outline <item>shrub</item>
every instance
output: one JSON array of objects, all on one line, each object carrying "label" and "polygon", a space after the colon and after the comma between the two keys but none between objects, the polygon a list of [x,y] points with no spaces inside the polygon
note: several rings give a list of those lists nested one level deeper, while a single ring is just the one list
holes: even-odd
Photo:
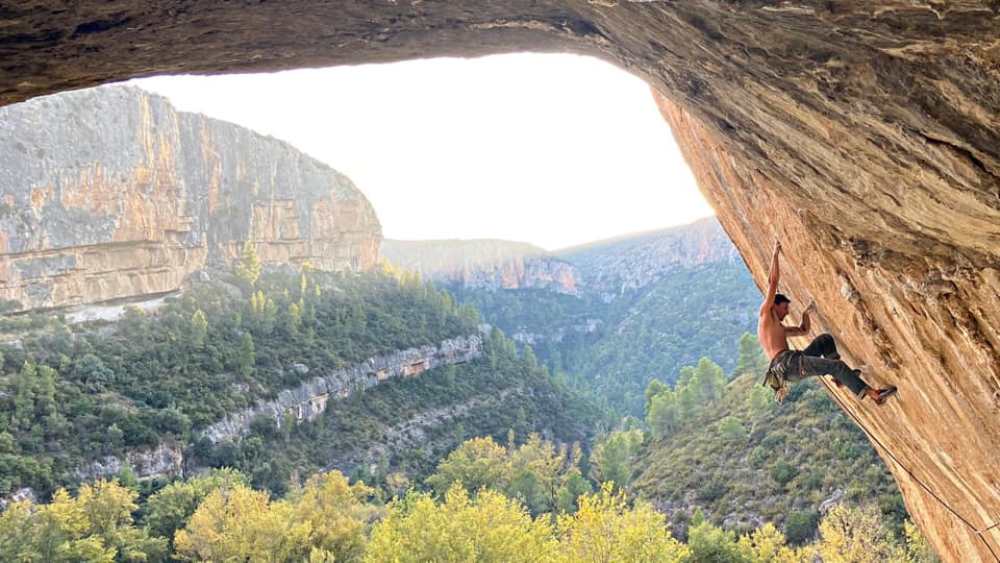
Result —
[{"label": "shrub", "polygon": [[810,510],[811,511],[797,511],[790,514],[785,523],[785,534],[788,542],[794,545],[801,545],[814,537],[819,521],[819,516],[818,512]]},{"label": "shrub", "polygon": [[771,469],[771,476],[779,485],[784,486],[789,482],[797,475],[798,471],[797,469],[783,460],[776,463]]}]

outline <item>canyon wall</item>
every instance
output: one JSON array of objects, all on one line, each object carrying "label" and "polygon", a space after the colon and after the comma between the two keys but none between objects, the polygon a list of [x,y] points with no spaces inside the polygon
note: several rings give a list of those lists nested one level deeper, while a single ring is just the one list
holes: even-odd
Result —
[{"label": "canyon wall", "polygon": [[[901,394],[882,410],[833,393],[868,432],[900,482],[910,513],[948,561],[1000,561],[1000,290],[1000,8],[993,0],[858,0],[629,2],[620,0],[391,2],[319,1],[189,3],[181,0],[113,0],[68,8],[61,0],[37,0],[0,9],[0,104],[134,76],[182,72],[228,72],[387,61],[439,55],[475,55],[526,50],[572,52],[602,57],[640,76],[671,100],[663,104],[705,191],[758,283],[764,283],[767,253],[778,235],[787,247],[785,286],[800,305],[810,297],[819,301],[820,325],[840,339],[848,358],[872,366],[880,382],[899,385]],[[43,158],[25,150],[22,161]]]},{"label": "canyon wall", "polygon": [[175,110],[164,98],[130,87],[112,86],[42,98],[0,110],[0,298],[18,301],[24,309],[83,304],[177,290],[187,275],[206,266],[223,266],[237,256],[244,241],[253,241],[262,263],[309,264],[324,270],[366,270],[377,260],[381,229],[371,204],[348,178],[283,142],[226,122]]}]

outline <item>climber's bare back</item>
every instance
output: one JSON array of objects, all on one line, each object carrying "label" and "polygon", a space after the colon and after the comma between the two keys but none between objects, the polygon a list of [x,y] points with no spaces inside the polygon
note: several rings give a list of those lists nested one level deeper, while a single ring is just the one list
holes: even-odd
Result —
[{"label": "climber's bare back", "polygon": [[761,345],[770,360],[784,350],[788,349],[786,329],[776,317],[772,310],[761,311],[758,323],[757,335]]}]

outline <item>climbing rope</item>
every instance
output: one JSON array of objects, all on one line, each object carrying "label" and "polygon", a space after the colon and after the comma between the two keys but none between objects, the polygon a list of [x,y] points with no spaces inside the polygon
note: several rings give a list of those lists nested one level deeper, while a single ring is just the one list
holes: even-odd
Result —
[{"label": "climbing rope", "polygon": [[956,511],[948,503],[932,490],[905,465],[876,437],[868,430],[857,416],[850,410],[846,406],[825,378],[821,377],[819,379],[844,412],[848,414],[865,434],[919,485],[929,494],[972,531],[982,541],[996,561],[1000,563],[1000,557],[982,534],[1000,525],[999,521],[979,531],[971,522]]}]

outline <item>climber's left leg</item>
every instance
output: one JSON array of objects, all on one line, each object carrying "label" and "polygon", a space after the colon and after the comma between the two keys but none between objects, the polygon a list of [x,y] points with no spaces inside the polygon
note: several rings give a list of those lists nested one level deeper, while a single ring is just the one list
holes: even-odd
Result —
[{"label": "climber's left leg", "polygon": [[841,384],[846,386],[860,399],[865,396],[870,388],[860,377],[860,372],[850,368],[844,361],[822,358],[808,355],[804,355],[801,359],[801,371],[803,377],[831,375]]}]

